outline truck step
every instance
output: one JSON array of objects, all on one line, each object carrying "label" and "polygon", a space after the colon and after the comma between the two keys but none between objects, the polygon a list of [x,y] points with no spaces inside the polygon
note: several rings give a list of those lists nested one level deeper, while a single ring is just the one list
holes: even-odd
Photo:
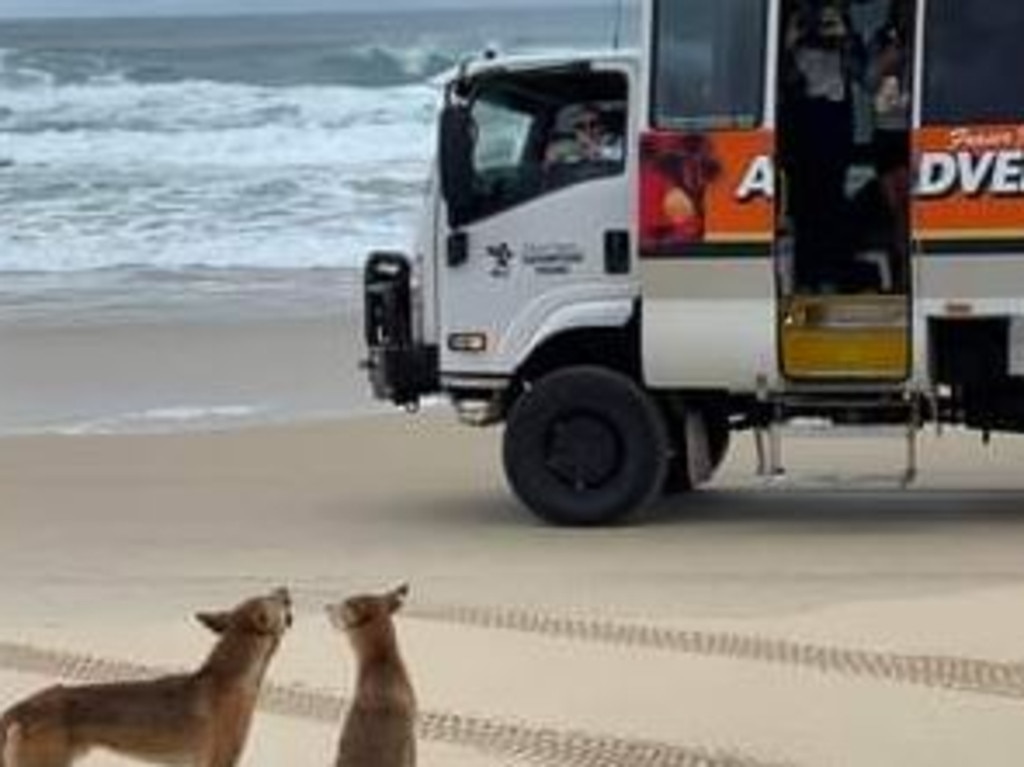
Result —
[{"label": "truck step", "polygon": [[780,474],[762,477],[764,484],[771,487],[792,487],[816,490],[830,490],[853,486],[864,489],[892,490],[897,489],[902,490],[912,485],[916,478],[916,472],[843,474],[838,472],[829,473],[801,472],[784,472]]},{"label": "truck step", "polygon": [[888,424],[884,425],[868,423],[864,424],[835,424],[825,420],[799,419],[777,427],[784,437],[809,437],[825,439],[862,439],[885,438],[906,438],[908,426],[904,424]]},{"label": "truck step", "polygon": [[[754,429],[758,475],[773,482],[789,476],[783,457],[783,443],[786,438],[798,437],[822,439],[840,439],[847,438],[874,439],[898,437],[904,441],[904,464],[902,469],[894,474],[871,475],[868,484],[880,482],[884,485],[905,487],[913,482],[917,474],[917,436],[921,426],[920,399],[910,396],[875,398],[832,396],[822,399],[806,395],[799,397],[782,395],[766,403],[771,417],[763,424]],[[839,472],[827,472],[816,481],[813,475],[799,484],[837,485],[841,483],[866,484],[856,477],[841,476]],[[810,411],[814,416],[798,415]]]}]

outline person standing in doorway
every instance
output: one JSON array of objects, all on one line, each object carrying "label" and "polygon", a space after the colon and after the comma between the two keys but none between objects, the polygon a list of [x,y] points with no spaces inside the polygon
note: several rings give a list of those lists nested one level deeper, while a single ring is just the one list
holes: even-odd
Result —
[{"label": "person standing in doorway", "polygon": [[872,143],[874,166],[891,220],[893,279],[894,287],[898,292],[906,289],[906,269],[909,241],[909,213],[910,175],[909,171],[913,12],[913,0],[891,0],[886,21],[870,42],[867,76],[867,83],[873,98],[874,129]]},{"label": "person standing in doorway", "polygon": [[783,68],[783,155],[789,181],[789,202],[795,233],[795,265],[798,290],[815,293],[842,290],[844,264],[850,260],[845,236],[846,208],[845,184],[854,144],[853,87],[862,78],[865,57],[862,43],[853,30],[845,4],[837,0],[805,0],[794,11],[787,24]]}]

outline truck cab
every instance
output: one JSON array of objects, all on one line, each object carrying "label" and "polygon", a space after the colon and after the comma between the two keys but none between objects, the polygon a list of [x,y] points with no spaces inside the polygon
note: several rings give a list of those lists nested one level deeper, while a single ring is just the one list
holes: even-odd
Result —
[{"label": "truck cab", "polygon": [[[446,392],[465,421],[480,424],[502,421],[523,373],[542,364],[538,355],[557,356],[561,349],[578,345],[602,345],[604,354],[613,351],[604,343],[634,322],[640,280],[630,234],[637,161],[635,92],[639,84],[636,52],[604,52],[567,58],[527,57],[499,59],[486,56],[468,62],[448,80],[439,125],[438,151],[413,257],[383,252],[371,255],[366,268],[366,324],[375,394],[406,406],[431,393]],[[615,341],[625,356],[628,343]]]}]

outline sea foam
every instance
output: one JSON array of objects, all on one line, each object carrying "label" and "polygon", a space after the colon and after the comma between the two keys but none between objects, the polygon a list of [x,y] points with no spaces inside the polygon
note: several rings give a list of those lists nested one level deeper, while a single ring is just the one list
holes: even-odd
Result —
[{"label": "sea foam", "polygon": [[366,90],[344,86],[306,86],[283,88],[201,82],[145,85],[106,77],[102,82],[63,86],[43,85],[7,91],[8,112],[0,115],[5,155],[12,164],[0,171],[0,270],[66,270],[104,268],[127,263],[166,267],[190,265],[281,267],[331,266],[355,263],[366,249],[397,245],[408,239],[432,152],[437,90],[425,85]]}]

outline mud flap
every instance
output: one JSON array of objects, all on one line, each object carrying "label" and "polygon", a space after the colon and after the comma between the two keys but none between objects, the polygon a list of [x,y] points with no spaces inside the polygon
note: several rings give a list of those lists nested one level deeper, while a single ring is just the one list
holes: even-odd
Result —
[{"label": "mud flap", "polygon": [[707,424],[703,413],[698,410],[692,409],[686,412],[685,419],[686,468],[691,487],[697,487],[709,480],[714,470],[711,458]]}]

